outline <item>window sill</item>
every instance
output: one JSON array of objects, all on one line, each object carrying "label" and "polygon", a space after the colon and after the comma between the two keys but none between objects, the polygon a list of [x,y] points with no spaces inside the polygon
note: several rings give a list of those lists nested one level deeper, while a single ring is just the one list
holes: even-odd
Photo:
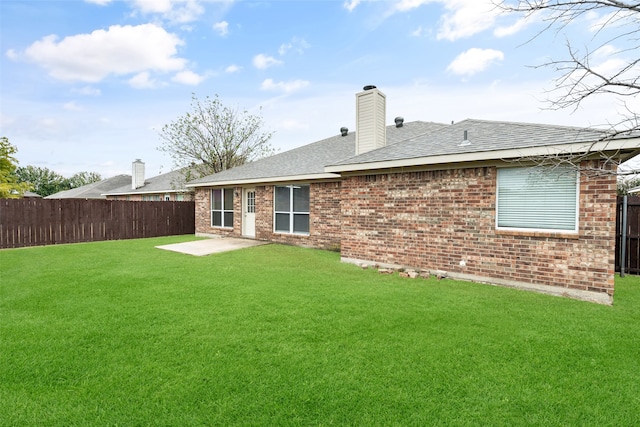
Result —
[{"label": "window sill", "polygon": [[308,236],[311,234],[309,233],[302,233],[296,232],[290,233],[292,232],[278,231],[276,230],[272,233],[282,235],[301,236]]},{"label": "window sill", "polygon": [[531,237],[547,238],[570,239],[580,239],[580,236],[578,232],[562,231],[538,231],[516,230],[500,229],[496,229],[495,232],[498,235],[512,236]]}]

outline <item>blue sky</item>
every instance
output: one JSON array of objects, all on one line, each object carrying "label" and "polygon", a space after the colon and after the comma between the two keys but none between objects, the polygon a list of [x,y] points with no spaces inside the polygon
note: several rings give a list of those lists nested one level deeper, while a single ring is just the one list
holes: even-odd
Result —
[{"label": "blue sky", "polygon": [[[344,0],[302,1],[105,0],[0,1],[0,133],[17,146],[19,165],[45,167],[67,176],[82,171],[99,172],[104,178],[131,171],[131,162],[139,158],[145,162],[147,177],[172,170],[170,157],[156,149],[161,143],[157,131],[189,110],[192,93],[202,99],[217,94],[224,104],[262,115],[276,149],[282,151],[338,134],[343,125],[355,131],[355,95],[365,85],[374,84],[387,95],[387,120],[390,125],[396,115],[406,119],[448,123],[469,118],[586,126],[599,126],[616,121],[623,105],[613,97],[601,97],[584,103],[577,111],[544,111],[556,75],[552,69],[533,67],[550,60],[566,58],[566,39],[579,47],[597,46],[602,33],[594,30],[605,16],[590,12],[557,33],[549,31],[531,40],[545,25],[540,16],[525,20],[522,16],[499,14],[488,0]],[[608,64],[625,59],[624,45],[607,44],[594,53],[594,64],[606,70]]]}]

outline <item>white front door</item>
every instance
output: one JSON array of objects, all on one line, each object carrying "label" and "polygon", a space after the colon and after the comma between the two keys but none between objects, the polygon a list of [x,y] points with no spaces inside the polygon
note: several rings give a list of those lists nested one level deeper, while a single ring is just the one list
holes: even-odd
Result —
[{"label": "white front door", "polygon": [[255,238],[255,229],[256,193],[254,188],[245,188],[243,191],[243,223],[242,221],[243,236]]}]

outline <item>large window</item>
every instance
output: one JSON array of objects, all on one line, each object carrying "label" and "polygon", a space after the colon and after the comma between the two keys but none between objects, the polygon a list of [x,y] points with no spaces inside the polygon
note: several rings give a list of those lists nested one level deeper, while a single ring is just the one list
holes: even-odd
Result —
[{"label": "large window", "polygon": [[211,190],[211,222],[213,227],[222,227],[233,228],[233,188],[224,188],[222,189],[215,189]]},{"label": "large window", "polygon": [[517,229],[538,231],[560,231],[577,232],[578,226],[578,170],[566,167],[522,167],[498,169],[497,177],[497,229]]},{"label": "large window", "polygon": [[300,233],[309,234],[309,185],[290,185],[288,186],[275,186],[275,231],[285,233]]}]

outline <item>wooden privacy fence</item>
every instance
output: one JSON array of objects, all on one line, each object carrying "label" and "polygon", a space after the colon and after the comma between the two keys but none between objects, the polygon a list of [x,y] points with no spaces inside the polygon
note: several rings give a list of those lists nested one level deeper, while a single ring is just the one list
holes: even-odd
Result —
[{"label": "wooden privacy fence", "polygon": [[617,200],[616,230],[616,242],[615,269],[619,272],[621,268],[621,254],[622,244],[626,245],[625,252],[625,273],[634,274],[640,274],[640,197],[636,196],[627,196],[627,218],[626,237],[624,242],[622,236],[623,229],[622,225],[623,203],[623,197],[619,196]]},{"label": "wooden privacy fence", "polygon": [[0,248],[13,248],[68,243],[141,238],[174,235],[191,234],[195,233],[195,202],[94,200],[72,199],[28,199],[0,199]]}]

